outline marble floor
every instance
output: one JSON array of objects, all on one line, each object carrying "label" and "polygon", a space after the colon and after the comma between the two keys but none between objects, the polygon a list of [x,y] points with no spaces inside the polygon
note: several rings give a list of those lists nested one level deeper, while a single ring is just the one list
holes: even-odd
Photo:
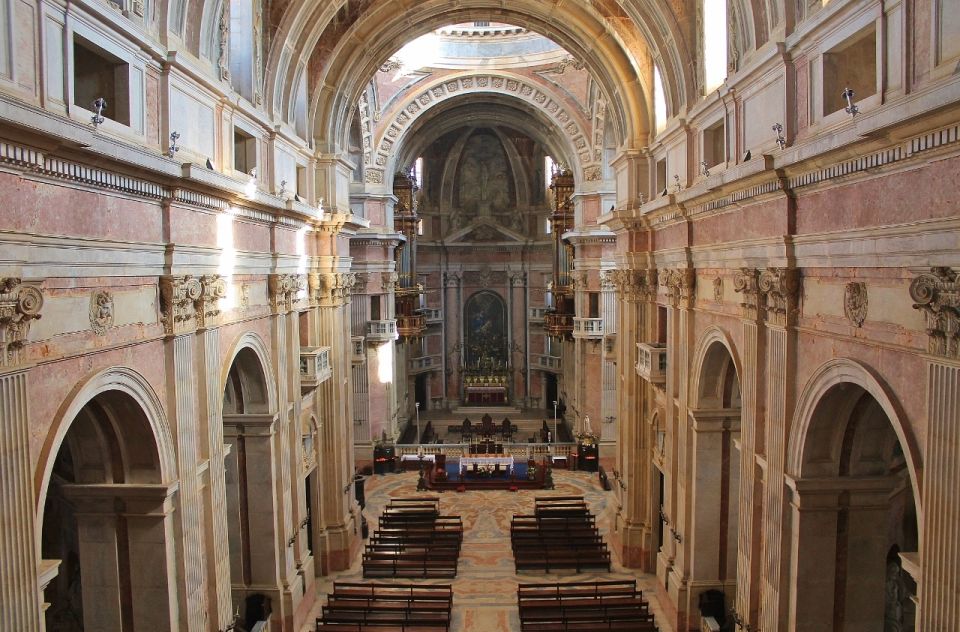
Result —
[{"label": "marble floor", "polygon": [[[593,572],[585,573],[562,572],[540,573],[524,572],[518,575],[514,569],[509,533],[510,520],[515,513],[532,513],[535,495],[583,495],[598,520],[598,527],[605,538],[610,527],[605,508],[615,496],[601,489],[594,474],[554,470],[556,489],[551,491],[477,491],[439,494],[442,514],[460,514],[464,524],[464,539],[457,578],[452,581],[454,594],[452,631],[457,632],[509,632],[521,630],[516,605],[517,582],[582,581],[635,578],[649,602],[661,632],[674,632],[666,624],[656,594],[654,576],[625,569],[614,561],[612,573]],[[408,473],[369,477],[366,483],[367,506],[364,513],[373,531],[377,523],[377,517],[390,498],[415,496],[417,473]],[[319,612],[334,581],[362,581],[359,554],[350,569],[321,579],[318,583],[319,595],[315,611],[308,620],[312,622]],[[444,584],[451,580],[412,580],[417,582]],[[303,632],[314,629],[311,623]],[[411,580],[394,580],[401,584]]]}]

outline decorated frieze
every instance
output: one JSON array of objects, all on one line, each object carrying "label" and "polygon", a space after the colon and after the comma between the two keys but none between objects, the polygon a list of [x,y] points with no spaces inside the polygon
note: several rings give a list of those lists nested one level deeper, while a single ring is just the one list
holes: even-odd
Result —
[{"label": "decorated frieze", "polygon": [[41,317],[40,311],[43,306],[44,301],[41,289],[35,286],[22,283],[20,278],[9,277],[0,279],[0,367],[11,367],[19,365],[23,360],[23,346],[27,339],[32,321]]},{"label": "decorated frieze", "polygon": [[928,336],[928,352],[934,355],[954,360],[960,359],[960,282],[956,271],[948,267],[933,267],[929,273],[923,273],[914,279],[909,288],[909,294],[914,303],[913,307],[923,313],[926,323],[926,332]]},{"label": "decorated frieze", "polygon": [[844,314],[850,323],[856,327],[861,327],[866,320],[868,305],[867,287],[865,283],[861,282],[851,282],[846,284],[844,295]]}]

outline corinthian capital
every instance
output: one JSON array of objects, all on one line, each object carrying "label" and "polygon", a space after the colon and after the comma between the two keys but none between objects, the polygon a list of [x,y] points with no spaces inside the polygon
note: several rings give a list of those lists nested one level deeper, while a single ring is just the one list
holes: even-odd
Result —
[{"label": "corinthian capital", "polygon": [[960,282],[956,271],[947,267],[933,267],[931,271],[920,275],[912,281],[909,290],[910,296],[914,303],[913,307],[920,310],[925,318],[928,337],[928,350],[931,354],[955,360],[960,358]]},{"label": "corinthian capital", "polygon": [[19,278],[0,278],[0,367],[11,367],[22,363],[22,349],[28,335],[31,322],[41,317],[40,312],[43,305],[43,296],[39,287],[23,284]]},{"label": "corinthian capital", "polygon": [[799,311],[800,278],[798,269],[792,268],[768,268],[761,273],[758,282],[758,287],[764,299],[763,304],[766,310],[766,316],[768,323],[783,326],[795,325],[796,317]]},{"label": "corinthian capital", "polygon": [[299,294],[304,288],[304,280],[303,275],[291,274],[270,274],[268,277],[268,285],[271,308],[276,313],[285,313],[293,310]]},{"label": "corinthian capital", "polygon": [[743,294],[743,299],[740,304],[742,314],[745,319],[756,321],[759,317],[759,303],[760,297],[758,284],[759,274],[758,269],[743,267],[734,275],[734,288],[735,292]]}]

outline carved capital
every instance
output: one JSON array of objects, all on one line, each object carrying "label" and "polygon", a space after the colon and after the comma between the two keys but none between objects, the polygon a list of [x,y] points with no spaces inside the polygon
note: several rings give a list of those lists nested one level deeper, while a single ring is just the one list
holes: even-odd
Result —
[{"label": "carved capital", "polygon": [[385,272],[381,274],[381,287],[384,292],[388,292],[395,291],[399,278],[399,274],[396,272]]},{"label": "carved capital", "polygon": [[571,288],[575,291],[582,290],[586,290],[588,287],[588,277],[586,271],[575,271],[570,273]]},{"label": "carved capital", "polygon": [[690,308],[695,297],[696,274],[693,268],[659,270],[658,278],[659,286],[666,294],[670,303],[675,307]]},{"label": "carved capital", "polygon": [[756,321],[759,317],[759,306],[760,296],[758,284],[759,276],[759,270],[745,267],[740,269],[734,276],[734,288],[735,292],[743,294],[743,299],[740,304],[742,314],[745,319]]},{"label": "carved capital", "polygon": [[856,327],[861,327],[866,319],[868,307],[868,298],[866,284],[862,282],[851,282],[846,284],[844,296],[844,313],[846,318]]},{"label": "carved capital", "polygon": [[196,303],[203,294],[203,288],[199,279],[189,275],[168,275],[160,278],[159,284],[160,294],[161,321],[167,334],[176,335],[193,331],[196,325]]},{"label": "carved capital", "polygon": [[526,283],[526,274],[521,272],[511,273],[509,279],[510,277],[510,286],[516,288],[523,287]]},{"label": "carved capital", "polygon": [[41,317],[40,312],[44,301],[41,289],[35,286],[23,284],[19,278],[0,278],[0,367],[12,367],[21,363],[23,346],[27,338],[31,322]]},{"label": "carved capital", "polygon": [[268,277],[268,284],[269,296],[271,308],[274,313],[285,313],[293,310],[298,299],[298,295],[304,288],[304,279],[303,275],[290,274],[270,274]]},{"label": "carved capital", "polygon": [[913,307],[923,312],[926,322],[926,332],[928,336],[928,350],[931,354],[954,360],[960,359],[960,282],[956,271],[947,267],[933,267],[931,271],[920,275],[912,281],[909,290],[910,296],[914,303]]},{"label": "carved capital", "polygon": [[461,282],[461,275],[457,273],[444,273],[443,278],[443,282],[445,287],[451,288],[455,288],[459,286]]},{"label": "carved capital", "polygon": [[219,317],[221,313],[218,302],[225,297],[227,288],[225,279],[220,275],[204,275],[199,279],[203,290],[195,305],[197,328],[211,328],[219,324]]},{"label": "carved capital", "polygon": [[800,278],[798,269],[793,268],[768,268],[761,273],[758,282],[758,286],[763,298],[763,305],[765,309],[767,322],[774,325],[787,326],[795,324],[799,308]]},{"label": "carved capital", "polygon": [[650,300],[656,295],[657,279],[657,274],[655,270],[610,270],[603,273],[609,283],[621,299],[632,302],[640,300]]},{"label": "carved capital", "polygon": [[92,331],[99,336],[105,335],[106,331],[113,325],[114,319],[114,301],[111,293],[104,290],[100,290],[94,292],[91,296],[89,314],[89,318]]}]

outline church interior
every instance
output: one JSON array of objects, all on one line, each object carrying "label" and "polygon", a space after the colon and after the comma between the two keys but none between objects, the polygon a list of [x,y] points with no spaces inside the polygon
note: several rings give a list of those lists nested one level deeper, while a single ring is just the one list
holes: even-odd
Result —
[{"label": "church interior", "polygon": [[960,12],[949,0],[0,0],[0,587],[0,629],[21,632],[193,632],[629,630],[636,632],[944,632],[960,628]]}]

